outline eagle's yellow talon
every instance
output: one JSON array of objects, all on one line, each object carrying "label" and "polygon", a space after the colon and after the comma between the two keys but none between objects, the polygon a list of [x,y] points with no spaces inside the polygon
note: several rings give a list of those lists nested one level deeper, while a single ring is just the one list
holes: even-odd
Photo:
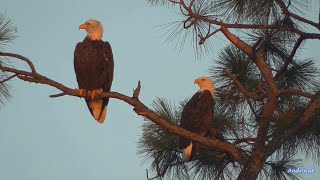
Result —
[{"label": "eagle's yellow talon", "polygon": [[91,91],[91,98],[92,100],[95,99],[96,94],[97,95],[101,95],[103,93],[103,89],[95,89]]},{"label": "eagle's yellow talon", "polygon": [[84,89],[75,89],[79,91],[79,95],[82,96],[86,96],[87,91]]}]

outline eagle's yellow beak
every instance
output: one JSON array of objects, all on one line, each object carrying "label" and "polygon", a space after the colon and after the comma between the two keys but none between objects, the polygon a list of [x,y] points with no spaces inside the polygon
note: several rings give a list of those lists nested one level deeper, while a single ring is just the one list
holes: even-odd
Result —
[{"label": "eagle's yellow beak", "polygon": [[84,29],[88,28],[87,27],[87,24],[82,24],[79,26],[79,30]]},{"label": "eagle's yellow beak", "polygon": [[194,84],[199,84],[199,80],[197,78],[195,81],[194,79]]}]

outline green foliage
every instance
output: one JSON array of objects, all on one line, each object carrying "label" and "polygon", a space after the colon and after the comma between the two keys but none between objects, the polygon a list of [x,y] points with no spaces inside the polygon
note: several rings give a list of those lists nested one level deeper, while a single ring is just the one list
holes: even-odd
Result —
[{"label": "green foliage", "polygon": [[[272,22],[282,16],[280,9],[277,3],[273,0],[208,0],[213,2],[216,11],[219,11],[225,22],[251,23],[249,24],[267,24],[270,22]],[[291,0],[291,6],[293,10],[305,9],[306,11],[308,0]]]},{"label": "green foliage", "polygon": [[0,48],[2,48],[7,44],[13,41],[16,37],[16,27],[12,24],[11,20],[7,18],[2,14],[0,14]]},{"label": "green foliage", "polygon": [[[138,144],[139,149],[137,153],[144,157],[144,161],[152,160],[151,169],[152,171],[160,173],[164,173],[165,176],[171,177],[175,177],[178,179],[184,177],[188,177],[184,164],[178,162],[181,162],[181,150],[179,150],[178,145],[177,137],[167,131],[164,130],[159,126],[151,121],[146,120],[142,126],[143,130],[143,134]],[[172,124],[177,125],[179,122],[179,118],[181,115],[181,108],[177,108],[172,106],[167,100],[158,98],[152,105],[154,108],[153,110],[160,116],[165,119]]]},{"label": "green foliage", "polygon": [[[181,157],[182,153],[178,146],[178,137],[169,132],[162,129],[162,128],[151,121],[146,120],[143,125],[143,134],[139,141],[138,145],[139,149],[138,152],[144,159],[144,163],[151,159],[151,170],[157,174],[163,174],[165,178],[174,179],[210,179],[213,177],[228,177],[232,176],[227,162],[223,153],[221,153],[204,149],[189,163],[185,164],[181,162]],[[182,109],[187,101],[180,102],[178,106],[171,105],[171,103],[164,99],[159,98],[152,103],[153,111],[155,112],[172,124],[178,125],[180,120]],[[226,116],[220,114],[222,111],[217,110],[215,119],[212,122],[211,127],[218,129],[223,133],[227,132],[231,132],[233,128],[231,123],[221,118]],[[222,171],[226,169],[229,171]]]},{"label": "green foliage", "polygon": [[278,161],[279,157],[275,158],[269,158],[270,160],[265,163],[265,166],[263,170],[264,173],[262,174],[260,178],[262,179],[279,180],[297,180],[301,178],[300,175],[301,174],[289,173],[288,170],[297,169],[299,166],[300,168],[302,167],[300,163],[301,161],[301,159],[293,159],[293,157],[291,156],[284,156],[279,160]]},{"label": "green foliage", "polygon": [[305,60],[299,61],[294,64],[290,65],[288,69],[284,74],[280,81],[279,82],[279,87],[284,88],[300,89],[304,91],[315,91],[320,85],[319,77],[320,73],[319,70],[315,64],[315,61],[311,59],[307,59]]},{"label": "green foliage", "polygon": [[[16,35],[16,29],[14,25],[12,24],[11,20],[6,18],[3,14],[0,14],[0,51],[2,51],[5,45],[6,45],[15,39]],[[11,97],[10,90],[10,85],[8,81],[9,76],[7,73],[0,71],[0,106],[2,103],[2,105]],[[6,64],[4,60],[6,60],[4,58],[0,57],[0,66]]]}]

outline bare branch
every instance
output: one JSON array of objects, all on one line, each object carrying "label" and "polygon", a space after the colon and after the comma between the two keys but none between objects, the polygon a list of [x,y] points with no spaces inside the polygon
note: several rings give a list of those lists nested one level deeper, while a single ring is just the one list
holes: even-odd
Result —
[{"label": "bare branch", "polygon": [[191,7],[189,8],[185,3],[183,0],[180,0],[180,4],[189,14],[190,16],[190,12],[193,13]]},{"label": "bare branch", "polygon": [[29,66],[32,72],[32,73],[36,73],[35,67],[34,66],[32,62],[27,58],[18,54],[10,53],[0,52],[0,56],[13,57],[21,60],[26,62]]},{"label": "bare branch", "polygon": [[138,97],[140,93],[141,85],[140,81],[139,79],[137,87],[134,91],[133,96],[133,98],[138,99]]},{"label": "bare branch", "polygon": [[172,3],[175,4],[179,4],[179,2],[172,0],[168,0]]},{"label": "bare branch", "polygon": [[259,45],[263,39],[261,36],[257,41],[252,47],[255,51],[256,49]]},{"label": "bare branch", "polygon": [[251,99],[247,99],[247,103],[248,103],[250,109],[255,117],[256,118],[258,119],[258,116],[254,109],[252,104],[250,100]]},{"label": "bare branch", "polygon": [[195,0],[192,0],[189,5],[189,9],[192,9],[193,3],[194,5]]},{"label": "bare branch", "polygon": [[214,31],[210,33],[210,24],[209,26],[209,30],[207,35],[203,37],[199,35],[198,35],[200,39],[199,44],[200,45],[204,44],[205,42],[205,41],[218,32],[222,30],[220,28],[215,30],[216,31]]},{"label": "bare branch", "polygon": [[25,71],[19,70],[12,68],[4,66],[3,67],[0,63],[0,69],[3,71],[13,73],[19,75],[31,76],[35,74]]},{"label": "bare branch", "polygon": [[48,97],[55,98],[67,95],[66,93],[59,93],[57,94],[51,95]]}]

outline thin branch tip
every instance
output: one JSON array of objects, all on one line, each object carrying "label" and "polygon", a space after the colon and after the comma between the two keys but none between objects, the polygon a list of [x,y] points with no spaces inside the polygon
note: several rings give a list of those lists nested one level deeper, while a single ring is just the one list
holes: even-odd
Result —
[{"label": "thin branch tip", "polygon": [[0,56],[8,57],[12,57],[18,59],[19,59],[27,63],[30,68],[32,73],[36,74],[37,73],[34,65],[31,60],[26,57],[19,54],[11,53],[1,52],[0,50]]},{"label": "thin branch tip", "polygon": [[55,98],[67,95],[69,95],[63,92],[61,93],[55,94],[48,96],[51,98]]},{"label": "thin branch tip", "polygon": [[13,75],[8,77],[0,81],[0,84],[2,84],[16,77],[18,75],[16,74]]},{"label": "thin branch tip", "polygon": [[137,89],[134,89],[133,97],[134,99],[138,99],[140,97],[138,97],[140,93],[141,87],[141,83],[139,79],[137,87],[135,88]]}]

